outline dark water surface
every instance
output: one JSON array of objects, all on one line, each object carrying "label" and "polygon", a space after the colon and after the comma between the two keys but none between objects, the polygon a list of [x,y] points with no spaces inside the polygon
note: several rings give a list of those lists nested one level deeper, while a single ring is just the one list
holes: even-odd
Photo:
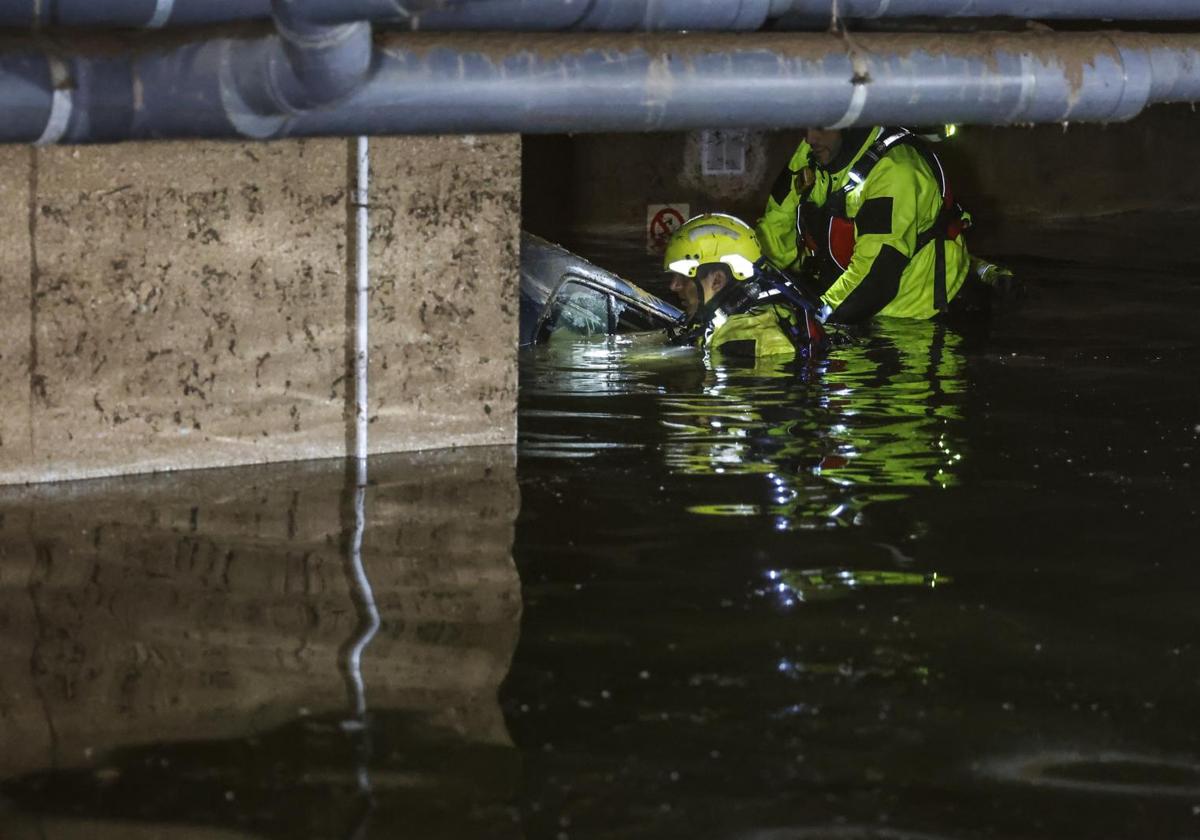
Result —
[{"label": "dark water surface", "polygon": [[1200,282],[1185,273],[1102,273],[1071,266],[1028,264],[1032,299],[985,332],[885,324],[810,369],[708,368],[696,354],[637,337],[551,345],[523,355],[520,451],[483,450],[372,459],[367,488],[336,462],[0,490],[0,838],[680,838],[1200,838],[1200,398]]},{"label": "dark water surface", "polygon": [[520,479],[523,496],[516,551],[526,600],[521,642],[504,694],[511,730],[524,755],[525,817],[529,836],[636,837],[792,838],[797,837],[1200,837],[1200,501],[1199,284],[1188,275],[1118,275],[1044,264],[1021,266],[1036,289],[1024,309],[996,321],[990,335],[924,324],[888,325],[809,370],[707,369],[691,357],[622,340],[537,350],[523,367]]}]

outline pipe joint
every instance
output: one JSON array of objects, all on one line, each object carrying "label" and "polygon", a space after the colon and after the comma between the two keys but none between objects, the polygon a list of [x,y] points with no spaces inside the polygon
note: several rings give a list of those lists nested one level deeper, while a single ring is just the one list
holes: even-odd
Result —
[{"label": "pipe joint", "polygon": [[312,12],[320,5],[311,0],[272,0],[272,11],[279,37],[278,48],[267,53],[264,79],[267,86],[267,101],[276,112],[297,113],[331,104],[350,94],[367,79],[371,65],[373,44],[371,23],[364,19],[342,23],[323,23],[313,19]]},{"label": "pipe joint", "polygon": [[279,104],[284,111],[299,112],[329,105],[350,95],[368,79],[372,62],[372,28],[368,22],[332,27],[319,35],[312,33],[304,40],[292,40],[284,36],[281,41],[287,63],[271,61],[271,75],[280,94]]}]

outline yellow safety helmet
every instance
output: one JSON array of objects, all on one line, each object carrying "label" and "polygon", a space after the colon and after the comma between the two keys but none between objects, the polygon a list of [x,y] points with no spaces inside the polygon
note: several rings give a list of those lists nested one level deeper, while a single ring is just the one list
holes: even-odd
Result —
[{"label": "yellow safety helmet", "polygon": [[664,256],[664,269],[695,279],[703,268],[714,265],[726,265],[734,279],[741,281],[750,279],[755,273],[754,264],[763,256],[755,231],[742,220],[726,214],[711,213],[693,217],[673,233],[667,244]]}]

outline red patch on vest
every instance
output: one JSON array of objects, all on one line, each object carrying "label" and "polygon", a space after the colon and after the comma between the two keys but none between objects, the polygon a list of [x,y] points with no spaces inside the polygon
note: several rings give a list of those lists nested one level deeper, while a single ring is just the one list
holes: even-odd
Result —
[{"label": "red patch on vest", "polygon": [[[845,217],[833,217],[830,221],[828,236],[828,252],[842,272],[847,269],[853,257],[856,241],[856,234],[853,220]],[[946,240],[955,240],[963,233],[966,227],[961,218],[950,222],[947,226]],[[949,210],[954,204],[952,197],[948,191],[943,204]],[[815,243],[810,243],[810,250],[815,251]]]},{"label": "red patch on vest", "polygon": [[842,217],[831,218],[828,234],[828,245],[830,254],[840,269],[844,272],[848,267],[853,255],[856,239],[854,224],[851,219]]}]

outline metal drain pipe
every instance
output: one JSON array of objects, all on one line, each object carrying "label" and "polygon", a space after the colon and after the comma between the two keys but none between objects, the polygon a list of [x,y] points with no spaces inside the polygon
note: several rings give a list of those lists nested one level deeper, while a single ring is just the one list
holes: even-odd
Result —
[{"label": "metal drain pipe", "polygon": [[[518,42],[507,36],[391,34],[378,39],[368,78],[330,107],[297,111],[293,106],[316,102],[321,97],[281,96],[278,89],[246,76],[257,68],[246,55],[283,58],[277,35],[255,42],[221,39],[126,59],[74,57],[66,61],[35,53],[0,53],[0,141],[87,142],[128,139],[202,137],[272,138],[290,136],[503,132],[539,133],[685,130],[706,126],[751,128],[957,122],[992,125],[1129,120],[1150,103],[1200,101],[1200,35],[1030,33],[1014,35],[859,35],[851,43],[830,34],[680,35],[637,36],[527,35]],[[355,74],[336,74],[330,94]],[[355,58],[356,73],[369,65]]]}]

